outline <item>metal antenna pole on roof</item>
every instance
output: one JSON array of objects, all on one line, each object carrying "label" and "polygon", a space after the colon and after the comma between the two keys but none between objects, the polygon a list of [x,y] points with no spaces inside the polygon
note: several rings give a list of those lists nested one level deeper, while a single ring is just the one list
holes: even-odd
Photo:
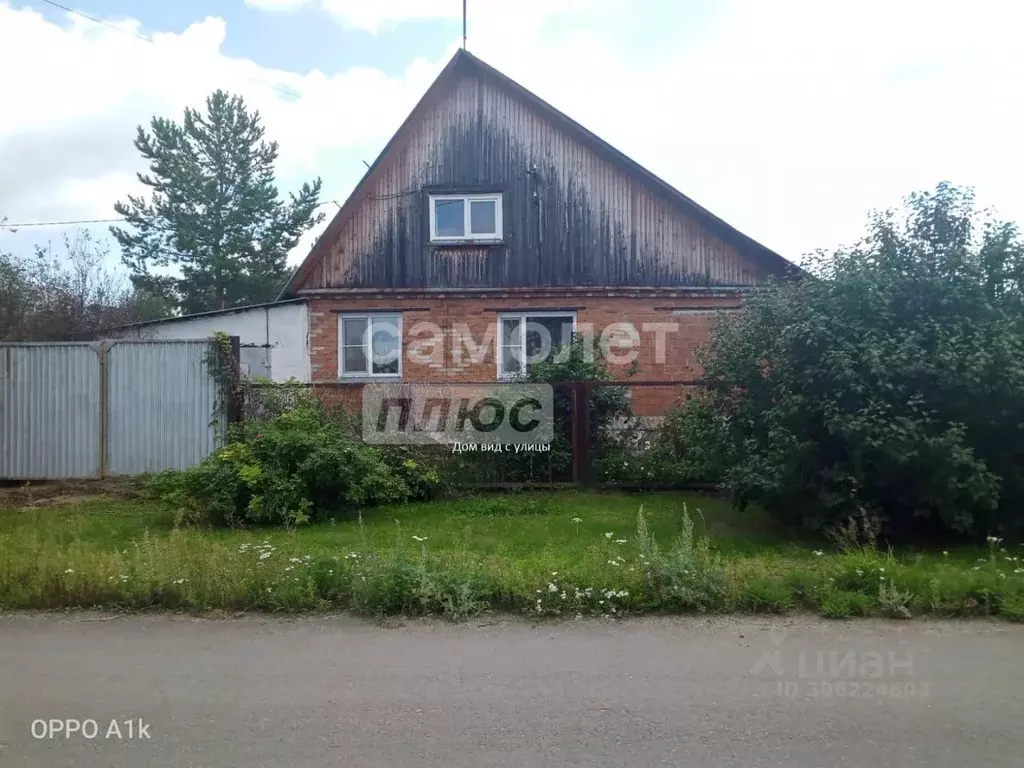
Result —
[{"label": "metal antenna pole on roof", "polygon": [[467,0],[463,0],[462,7],[463,5],[463,16],[462,47],[464,51],[466,48],[467,26]]}]

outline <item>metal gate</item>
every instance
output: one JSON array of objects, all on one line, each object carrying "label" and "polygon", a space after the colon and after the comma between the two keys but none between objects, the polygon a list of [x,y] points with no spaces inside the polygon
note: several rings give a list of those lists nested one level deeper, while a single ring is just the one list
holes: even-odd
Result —
[{"label": "metal gate", "polygon": [[224,429],[226,399],[210,365],[215,358],[213,340],[125,341],[117,340],[88,343],[36,343],[0,344],[0,479],[52,479],[129,475],[194,466],[212,451]]}]

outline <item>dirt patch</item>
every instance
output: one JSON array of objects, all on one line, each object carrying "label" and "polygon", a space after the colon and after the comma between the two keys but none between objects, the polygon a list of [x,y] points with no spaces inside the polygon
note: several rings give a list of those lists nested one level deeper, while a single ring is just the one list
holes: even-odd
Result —
[{"label": "dirt patch", "polygon": [[106,478],[93,480],[73,480],[26,482],[8,485],[0,485],[0,509],[12,509],[40,507],[62,506],[87,501],[133,498],[137,496],[138,492],[133,481],[129,479]]}]

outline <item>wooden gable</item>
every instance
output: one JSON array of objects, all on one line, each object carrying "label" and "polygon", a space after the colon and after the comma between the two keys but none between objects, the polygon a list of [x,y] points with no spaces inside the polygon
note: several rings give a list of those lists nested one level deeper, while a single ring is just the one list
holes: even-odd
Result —
[{"label": "wooden gable", "polygon": [[[746,286],[791,267],[786,260],[743,235],[520,86],[466,52],[460,50],[437,79],[355,189],[290,282],[286,292],[293,295],[344,289],[430,289],[559,286]],[[428,197],[432,193],[501,192],[504,236],[497,244],[439,244],[430,242]]]}]

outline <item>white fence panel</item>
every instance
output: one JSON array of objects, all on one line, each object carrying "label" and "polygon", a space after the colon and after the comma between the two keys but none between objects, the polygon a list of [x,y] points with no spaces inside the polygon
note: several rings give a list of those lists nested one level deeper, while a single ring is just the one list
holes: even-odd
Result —
[{"label": "white fence panel", "polygon": [[119,341],[112,343],[107,354],[107,473],[117,475],[132,475],[169,469],[184,469],[197,464],[214,449],[217,433],[214,410],[219,407],[217,382],[208,369],[207,358],[213,347],[209,340],[139,342]]},{"label": "white fence panel", "polygon": [[34,479],[95,477],[101,473],[101,400],[99,344],[80,343],[42,344],[0,344],[0,478]]},{"label": "white fence panel", "polygon": [[52,479],[128,475],[194,466],[214,450],[226,420],[225,402],[218,395],[222,387],[208,367],[215,341],[207,340],[111,341],[88,343],[39,343],[0,344],[0,479]]}]

